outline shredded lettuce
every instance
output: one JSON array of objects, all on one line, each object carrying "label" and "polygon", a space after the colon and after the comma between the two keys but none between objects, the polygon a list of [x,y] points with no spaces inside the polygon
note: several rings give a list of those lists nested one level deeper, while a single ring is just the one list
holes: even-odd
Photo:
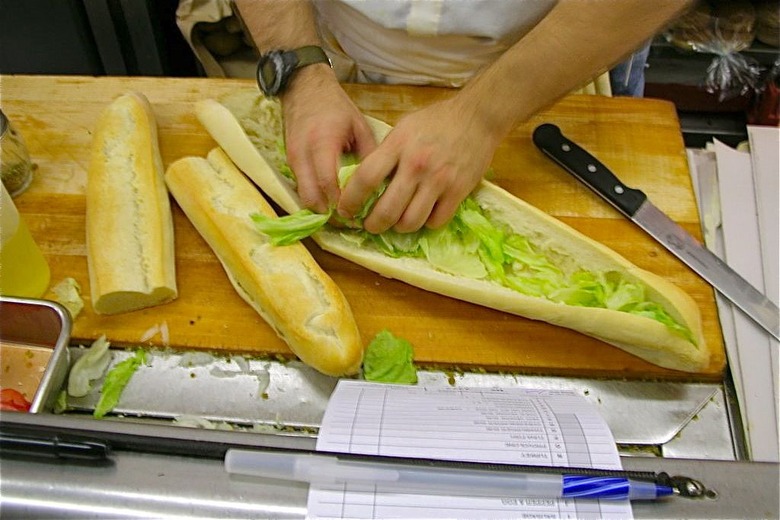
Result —
[{"label": "shredded lettuce", "polygon": [[61,390],[58,394],[53,406],[53,413],[57,414],[61,414],[67,411],[69,407],[68,406],[67,395],[68,395],[66,390]]},{"label": "shredded lettuce", "polygon": [[505,257],[503,249],[503,245],[505,238],[505,233],[496,226],[492,224],[482,212],[477,203],[471,198],[466,198],[460,206],[457,212],[457,219],[469,233],[476,237],[482,245],[482,251],[483,260],[495,264],[490,268],[491,272],[498,271],[497,266],[503,265]]},{"label": "shredded lettuce", "polygon": [[481,279],[487,276],[487,271],[479,256],[474,254],[475,249],[466,244],[454,229],[455,225],[451,223],[443,227],[435,230],[428,230],[420,237],[420,245],[429,263],[440,270],[454,275],[477,279]]},{"label": "shredded lettuce", "polygon": [[68,394],[75,397],[83,397],[90,391],[91,387],[92,381],[99,379],[103,374],[111,361],[112,355],[109,349],[110,344],[107,340],[105,335],[101,335],[79,358],[73,365],[69,373],[67,389]]},{"label": "shredded lettuce", "polygon": [[[565,272],[528,238],[513,232],[508,226],[495,223],[473,197],[467,197],[460,205],[450,222],[437,230],[425,228],[413,233],[403,234],[390,230],[378,235],[371,234],[362,229],[346,229],[341,232],[341,237],[358,245],[369,245],[389,256],[424,258],[439,271],[468,278],[488,280],[523,294],[567,305],[610,309],[655,319],[695,345],[695,338],[689,329],[675,320],[660,304],[647,300],[644,285],[624,279],[617,272],[593,273],[585,271]],[[333,209],[322,215],[303,210],[289,216],[276,219],[252,217],[261,232],[268,234],[275,245],[291,243],[314,234],[333,217]],[[356,157],[350,156],[343,159],[339,174],[339,184],[343,189],[357,168]],[[355,222],[360,225],[387,186],[387,179],[356,215]]]},{"label": "shredded lettuce", "polygon": [[379,382],[403,384],[416,384],[418,380],[416,369],[413,362],[414,353],[412,345],[407,340],[396,337],[388,330],[380,331],[367,347],[365,352],[363,364],[363,376],[365,380]]},{"label": "shredded lettuce", "polygon": [[[297,180],[292,170],[285,160],[276,165],[279,172],[283,177],[296,184],[297,184]],[[281,138],[277,143],[277,156],[284,158],[286,158],[286,148],[283,140]]]},{"label": "shredded lettuce", "polygon": [[138,349],[133,356],[126,359],[119,363],[109,371],[105,378],[101,391],[101,395],[93,413],[94,418],[102,418],[116,406],[123,391],[135,372],[141,365],[146,363],[146,352],[142,349]]},{"label": "shredded lettuce", "polygon": [[[375,241],[379,247],[389,255],[394,256],[421,256],[422,252],[421,240],[426,234],[426,230],[421,230],[411,233],[401,233],[391,230],[385,232],[377,235],[365,233],[363,235]],[[359,236],[355,233],[347,233],[353,236]],[[364,238],[358,238],[358,240],[364,240]]]},{"label": "shredded lettuce", "polygon": [[[389,184],[389,180],[385,178],[382,183],[369,197],[364,203],[362,207],[354,216],[353,221],[358,225],[362,225],[363,220],[368,216],[375,204],[382,195]],[[359,165],[353,157],[346,159],[342,159],[342,166],[339,170],[338,175],[338,183],[340,188],[344,189],[352,176],[355,172]]]}]

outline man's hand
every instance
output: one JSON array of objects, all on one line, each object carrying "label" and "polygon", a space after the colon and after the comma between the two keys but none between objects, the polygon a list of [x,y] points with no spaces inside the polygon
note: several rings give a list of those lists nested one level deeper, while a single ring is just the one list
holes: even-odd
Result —
[{"label": "man's hand", "polygon": [[295,86],[282,96],[285,125],[285,138],[288,162],[296,176],[299,196],[303,206],[323,214],[338,202],[340,193],[337,182],[341,154],[350,152],[363,158],[375,148],[376,144],[368,123],[329,70],[321,71],[314,69],[325,65],[313,65],[301,70],[293,80]]},{"label": "man's hand", "polygon": [[[516,126],[618,62],[692,4],[694,0],[622,0],[618,2],[588,2],[585,9],[581,0],[561,0],[533,29],[465,85],[456,96],[404,117],[378,148],[365,120],[340,86],[331,70],[324,64],[310,65],[298,71],[282,98],[288,160],[298,179],[298,191],[304,206],[323,212],[337,200],[340,215],[351,218],[383,180],[392,175],[391,183],[363,223],[366,230],[376,233],[392,228],[401,232],[413,231],[425,225],[436,228],[446,223],[484,174],[501,139]],[[291,49],[306,45],[321,45],[313,9],[309,0],[235,0],[243,19],[259,49]],[[336,177],[341,153],[354,152],[363,162],[339,197]]]},{"label": "man's hand", "polygon": [[[341,153],[352,152],[362,157],[375,148],[376,144],[368,124],[344,91],[331,68],[324,64],[314,64],[298,70],[281,96],[285,125],[285,143],[288,161],[297,178],[299,196],[304,207],[325,213],[329,205],[337,202],[339,195],[337,176]],[[236,6],[259,51],[264,52],[274,49],[293,49],[308,45],[322,45],[316,26],[315,13],[309,0],[235,0]]]},{"label": "man's hand", "polygon": [[488,168],[499,141],[493,133],[463,112],[454,100],[445,100],[403,117],[374,152],[365,157],[341,194],[338,209],[340,216],[350,218],[361,208],[363,203],[385,178],[393,175],[389,185],[363,223],[365,229],[373,233],[380,233],[391,228],[399,232],[410,232],[418,230],[424,225],[433,228],[441,227],[453,216],[458,206],[478,183]]}]

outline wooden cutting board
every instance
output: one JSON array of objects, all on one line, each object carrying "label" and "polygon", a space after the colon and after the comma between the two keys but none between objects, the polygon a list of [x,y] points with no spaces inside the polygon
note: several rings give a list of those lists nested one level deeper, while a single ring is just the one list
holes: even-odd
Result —
[{"label": "wooden cutting board", "polygon": [[[499,147],[493,162],[494,182],[620,253],[638,265],[678,284],[694,298],[701,309],[707,341],[717,346],[719,354],[702,374],[684,374],[656,367],[607,344],[572,331],[437,295],[380,276],[307,243],[316,259],[341,287],[352,307],[365,343],[384,327],[414,344],[417,363],[423,366],[594,377],[720,380],[725,360],[713,289],[644,233],[537,151],[529,138],[534,127],[543,122],[554,122],[569,136],[594,153],[629,185],[643,190],[663,210],[694,235],[700,238],[699,222],[678,121],[673,105],[663,101],[593,96],[570,96],[512,132]],[[130,89],[144,93],[152,103],[158,123],[161,151],[165,165],[187,155],[204,156],[215,144],[196,119],[192,102],[253,85],[251,81],[217,79],[2,76],[2,107],[24,137],[37,168],[32,186],[15,201],[52,267],[52,284],[71,276],[80,283],[86,307],[73,326],[73,339],[85,343],[105,333],[114,344],[139,344],[142,337],[158,329],[167,329],[169,347],[290,356],[290,351],[265,322],[235,293],[215,256],[174,203],[179,299],[166,305],[116,316],[98,316],[91,310],[85,243],[85,190],[92,131],[99,112],[118,95]],[[451,90],[415,87],[348,85],[346,90],[366,113],[393,123],[408,112],[453,94]],[[163,345],[163,334],[158,334],[143,344]]]}]

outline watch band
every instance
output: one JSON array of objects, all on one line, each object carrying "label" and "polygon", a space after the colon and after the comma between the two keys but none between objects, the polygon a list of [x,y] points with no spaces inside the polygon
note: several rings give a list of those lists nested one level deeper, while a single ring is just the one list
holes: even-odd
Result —
[{"label": "watch band", "polygon": [[330,61],[322,48],[318,46],[312,45],[288,51],[274,50],[262,55],[258,63],[257,74],[258,85],[264,94],[268,96],[276,96],[284,90],[297,69],[317,63],[326,63],[330,65]]}]

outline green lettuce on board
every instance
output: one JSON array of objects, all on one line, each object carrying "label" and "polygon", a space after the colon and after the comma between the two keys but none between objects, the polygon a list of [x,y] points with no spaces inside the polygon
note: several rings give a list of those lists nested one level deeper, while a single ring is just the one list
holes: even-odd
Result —
[{"label": "green lettuce on board", "polygon": [[[582,270],[571,273],[565,272],[528,238],[512,231],[508,226],[495,221],[470,195],[460,205],[450,222],[438,229],[423,228],[414,233],[400,233],[390,230],[380,234],[371,234],[361,228],[348,227],[340,230],[342,237],[358,246],[374,247],[388,256],[423,258],[440,271],[463,277],[490,281],[525,295],[568,305],[609,309],[645,317],[658,321],[691,343],[697,344],[691,330],[678,322],[658,303],[647,300],[644,285],[624,279],[618,272],[590,272]],[[332,218],[339,218],[332,209],[326,214],[316,214],[306,209],[278,219],[256,214],[251,216],[258,230],[269,236],[274,245],[290,244],[314,234]],[[344,160],[338,174],[340,187],[344,187],[358,166],[354,156],[348,156]],[[387,186],[387,179],[357,214],[352,225],[360,225]]]}]

